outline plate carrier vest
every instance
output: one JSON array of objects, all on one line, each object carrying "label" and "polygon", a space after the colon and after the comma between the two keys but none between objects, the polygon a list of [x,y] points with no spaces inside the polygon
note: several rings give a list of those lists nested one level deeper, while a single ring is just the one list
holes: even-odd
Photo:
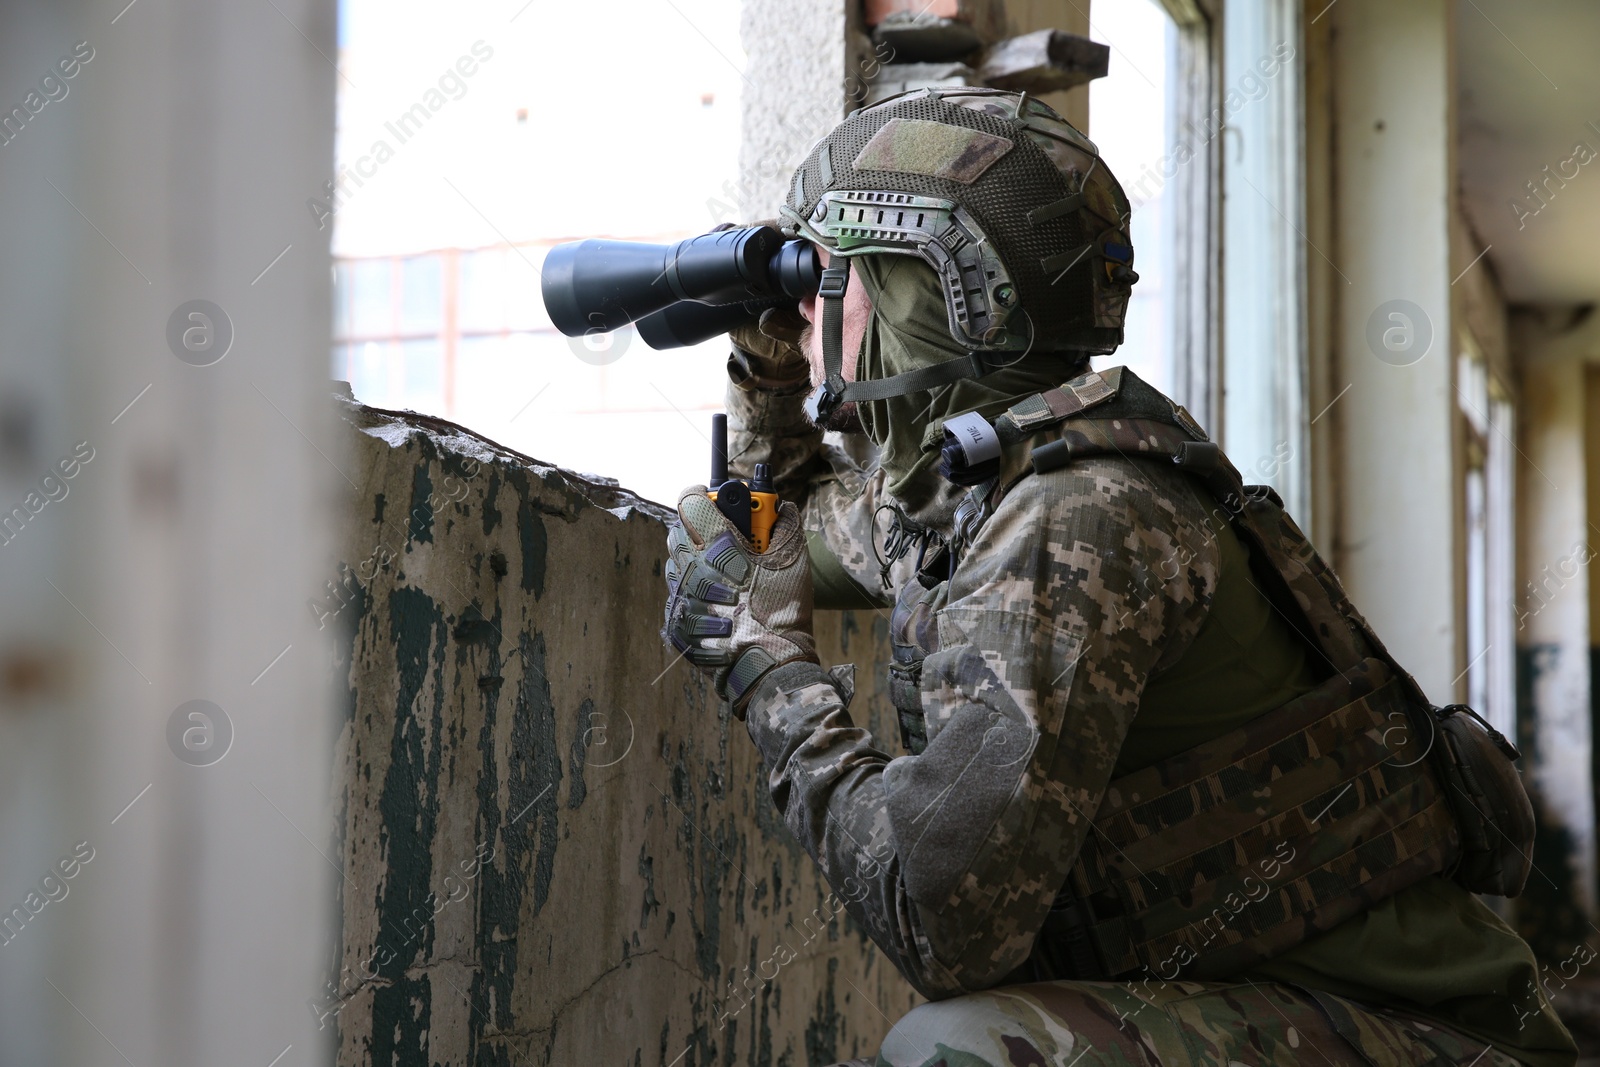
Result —
[{"label": "plate carrier vest", "polygon": [[[932,618],[941,583],[990,513],[1020,479],[1103,455],[1172,464],[1196,478],[1218,504],[1250,554],[1254,583],[1322,661],[1328,676],[1314,689],[1219,737],[1111,781],[1072,869],[1017,980],[1172,978],[1220,980],[1314,937],[1428,876],[1445,873],[1471,891],[1515,897],[1529,876],[1533,813],[1512,761],[1520,757],[1507,740],[1464,705],[1432,707],[1413,678],[1393,660],[1269,486],[1245,486],[1237,470],[1184,410],[1120,367],[1028,397],[974,432],[973,415],[946,431],[944,474],[972,490],[957,512],[952,542],[903,588],[890,627],[894,650],[889,686],[907,748],[917,754],[927,743],[920,693],[921,661],[936,639]],[[1032,438],[1032,449],[1004,448]]]}]

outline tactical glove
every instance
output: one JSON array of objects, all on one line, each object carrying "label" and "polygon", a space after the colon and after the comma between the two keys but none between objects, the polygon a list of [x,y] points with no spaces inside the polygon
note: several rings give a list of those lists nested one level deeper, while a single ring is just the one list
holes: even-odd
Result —
[{"label": "tactical glove", "polygon": [[[808,324],[796,308],[769,308],[760,315],[759,320],[730,331],[733,352],[730,361],[730,372],[735,383],[745,388],[769,392],[784,393],[809,390],[810,366],[799,344],[801,336]],[[768,218],[749,225],[778,227],[778,220]]]},{"label": "tactical glove", "polygon": [[669,590],[662,637],[692,663],[711,674],[717,693],[729,701],[738,717],[743,718],[744,702],[758,680],[778,665],[798,661],[817,662],[812,627],[812,588],[809,560],[798,511],[792,502],[781,502],[766,553],[760,553],[723,515],[701,486],[686,489],[678,505],[680,520],[670,528],[666,574]]},{"label": "tactical glove", "polygon": [[809,388],[810,367],[799,345],[800,337],[807,324],[798,311],[774,307],[762,313],[759,320],[735,329],[729,335],[734,350],[732,356],[734,380],[745,387],[777,392],[788,392]]}]

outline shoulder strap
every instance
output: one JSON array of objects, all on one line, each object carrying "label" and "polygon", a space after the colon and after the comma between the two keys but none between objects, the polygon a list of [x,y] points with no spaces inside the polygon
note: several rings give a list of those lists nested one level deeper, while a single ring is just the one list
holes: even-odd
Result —
[{"label": "shoulder strap", "polygon": [[1081,416],[1060,420],[1050,430],[1049,437],[1033,445],[1026,465],[999,492],[1001,496],[1024,477],[1059,469],[1081,459],[1109,455],[1174,464],[1201,483],[1251,552],[1257,587],[1311,647],[1317,649],[1335,672],[1351,671],[1373,654],[1387,661],[1405,688],[1426,708],[1427,702],[1412,677],[1392,659],[1352,605],[1336,577],[1284,509],[1281,500],[1269,486],[1247,484],[1222,450],[1175,417],[1170,423],[1152,418],[1113,418]]},{"label": "shoulder strap", "polygon": [[1089,371],[1060,386],[1024,398],[992,423],[974,411],[945,419],[940,471],[944,477],[958,485],[977,486],[1001,474],[1001,456],[1003,449],[1025,439],[1038,429],[1050,426],[1116,399],[1119,394],[1123,368],[1118,367],[1104,373]]},{"label": "shoulder strap", "polygon": [[[1025,477],[1059,469],[1081,459],[1108,455],[1172,463],[1202,483],[1250,550],[1260,590],[1337,672],[1347,672],[1373,654],[1386,661],[1421,709],[1431,706],[1414,678],[1397,663],[1352,604],[1335,576],[1268,486],[1246,485],[1236,467],[1182,407],[1161,394],[1120,366],[1103,372],[1089,371],[1056,388],[1024,398],[990,424],[975,416],[956,428],[947,425],[943,470],[956,483],[979,487],[984,503],[965,525],[969,538],[1011,489]],[[1033,438],[1031,450],[1005,449]],[[971,434],[978,422],[987,433]]]}]

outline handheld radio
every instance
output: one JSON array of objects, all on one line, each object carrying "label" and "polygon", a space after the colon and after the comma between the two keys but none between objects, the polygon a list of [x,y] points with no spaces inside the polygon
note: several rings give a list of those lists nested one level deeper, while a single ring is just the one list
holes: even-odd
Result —
[{"label": "handheld radio", "polygon": [[712,416],[712,460],[709,495],[723,515],[743,534],[752,541],[757,551],[764,553],[768,548],[771,532],[777,516],[778,495],[773,491],[769,466],[763,463],[755,464],[753,478],[749,484],[728,476],[727,457],[727,417],[724,413]]}]

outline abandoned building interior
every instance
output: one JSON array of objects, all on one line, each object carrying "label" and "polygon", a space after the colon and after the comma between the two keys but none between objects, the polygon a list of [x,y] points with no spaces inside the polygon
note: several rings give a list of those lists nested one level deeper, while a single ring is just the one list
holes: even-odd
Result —
[{"label": "abandoned building interior", "polygon": [[[557,332],[539,295],[542,263],[555,245],[591,236],[660,243],[773,217],[805,152],[852,110],[925,86],[990,85],[1043,98],[1093,141],[1128,193],[1138,274],[1122,349],[1094,366],[1126,365],[1186,407],[1252,482],[1272,486],[1434,704],[1467,703],[1516,742],[1539,822],[1528,889],[1494,905],[1540,960],[1537,989],[1600,1064],[1600,898],[1596,856],[1600,507],[1600,87],[1600,7],[1578,0],[694,0],[404,2],[100,0],[0,6],[0,584],[0,1064],[828,1064],[871,1054],[919,997],[838,903],[769,802],[758,756],[707,681],[660,643],[665,533],[680,488],[706,480],[711,416],[724,408],[727,337],[658,353],[631,327],[572,339]],[[858,665],[855,718],[900,755],[887,688],[888,612],[818,611],[822,661]]]}]

